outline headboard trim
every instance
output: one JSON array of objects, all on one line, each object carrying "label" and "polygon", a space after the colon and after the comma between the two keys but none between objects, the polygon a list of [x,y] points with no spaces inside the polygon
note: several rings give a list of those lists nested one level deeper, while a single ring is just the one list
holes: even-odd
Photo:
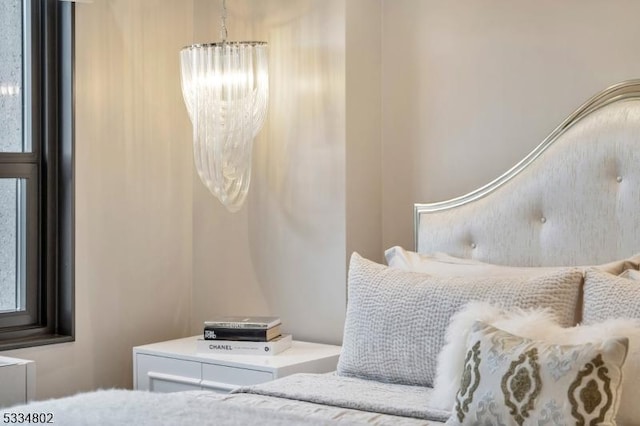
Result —
[{"label": "headboard trim", "polygon": [[486,196],[502,186],[523,171],[568,130],[585,117],[597,110],[609,104],[628,99],[640,99],[640,79],[635,79],[622,82],[614,85],[593,96],[566,119],[546,138],[523,159],[499,177],[485,185],[464,195],[443,201],[431,203],[414,203],[414,246],[418,251],[418,235],[420,227],[420,221],[423,214],[444,211],[470,203]]}]

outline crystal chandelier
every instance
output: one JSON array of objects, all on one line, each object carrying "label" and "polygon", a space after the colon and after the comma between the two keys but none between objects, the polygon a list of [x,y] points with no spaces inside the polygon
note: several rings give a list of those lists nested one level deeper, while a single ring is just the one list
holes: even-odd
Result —
[{"label": "crystal chandelier", "polygon": [[193,128],[194,161],[201,180],[229,211],[234,212],[240,209],[246,197],[250,183],[253,140],[263,126],[268,104],[268,67],[266,42],[227,42],[226,1],[222,0],[221,43],[198,44],[183,48],[180,53],[182,92]]}]

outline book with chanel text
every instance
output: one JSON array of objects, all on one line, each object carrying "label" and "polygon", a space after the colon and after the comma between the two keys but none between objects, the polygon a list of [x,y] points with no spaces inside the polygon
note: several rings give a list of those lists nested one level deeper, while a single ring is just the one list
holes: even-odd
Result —
[{"label": "book with chanel text", "polygon": [[204,354],[220,354],[255,355],[263,355],[270,356],[278,354],[291,347],[292,343],[292,336],[289,334],[285,334],[270,341],[264,342],[245,341],[223,340],[213,340],[197,339],[197,345],[196,352]]}]

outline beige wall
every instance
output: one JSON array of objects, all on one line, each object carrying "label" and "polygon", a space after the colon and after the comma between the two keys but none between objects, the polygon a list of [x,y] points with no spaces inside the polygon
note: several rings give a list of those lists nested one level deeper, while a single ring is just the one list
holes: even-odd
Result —
[{"label": "beige wall", "polygon": [[346,205],[346,220],[347,226],[346,252],[347,256],[356,251],[363,256],[381,263],[383,258],[382,243],[382,165],[382,100],[381,96],[382,62],[381,40],[382,36],[382,0],[346,0],[346,27],[345,31],[346,47]]},{"label": "beige wall", "polygon": [[191,177],[190,124],[184,111],[179,84],[178,50],[192,38],[192,3],[179,0],[151,0],[103,0],[88,4],[78,4],[76,13],[76,342],[7,352],[2,355],[34,359],[37,364],[37,399],[60,396],[101,387],[130,387],[132,380],[132,346],[182,336],[187,332],[190,314],[191,268]]},{"label": "beige wall", "polygon": [[[255,141],[252,184],[246,204],[239,213],[229,214],[200,182],[195,172],[193,180],[193,311],[191,328],[194,333],[201,330],[202,321],[214,315],[227,314],[272,314],[282,317],[284,329],[298,338],[324,342],[337,342],[341,340],[346,301],[345,156],[345,0],[300,0],[283,2],[278,0],[238,0],[228,3],[229,40],[259,39],[268,41],[270,54],[270,108],[265,126]],[[219,6],[217,2],[195,1],[195,41],[218,40]]]},{"label": "beige wall", "polygon": [[383,134],[383,247],[399,244],[412,247],[412,203],[442,200],[468,192],[500,175],[532,149],[568,115],[592,94],[618,81],[640,77],[640,57],[637,46],[640,30],[636,18],[640,12],[640,2],[628,0],[601,1],[597,0],[535,1],[486,0],[475,2],[452,2],[440,0],[385,0],[383,8],[382,78]]}]

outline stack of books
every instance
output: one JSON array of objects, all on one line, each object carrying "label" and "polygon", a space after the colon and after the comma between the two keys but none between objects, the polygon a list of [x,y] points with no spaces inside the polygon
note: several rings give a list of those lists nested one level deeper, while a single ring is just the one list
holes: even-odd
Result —
[{"label": "stack of books", "polygon": [[290,334],[281,334],[281,321],[279,317],[239,316],[226,316],[204,321],[204,331],[202,339],[198,339],[197,346],[197,353],[224,353],[246,355],[275,355],[289,348],[293,342]]}]

